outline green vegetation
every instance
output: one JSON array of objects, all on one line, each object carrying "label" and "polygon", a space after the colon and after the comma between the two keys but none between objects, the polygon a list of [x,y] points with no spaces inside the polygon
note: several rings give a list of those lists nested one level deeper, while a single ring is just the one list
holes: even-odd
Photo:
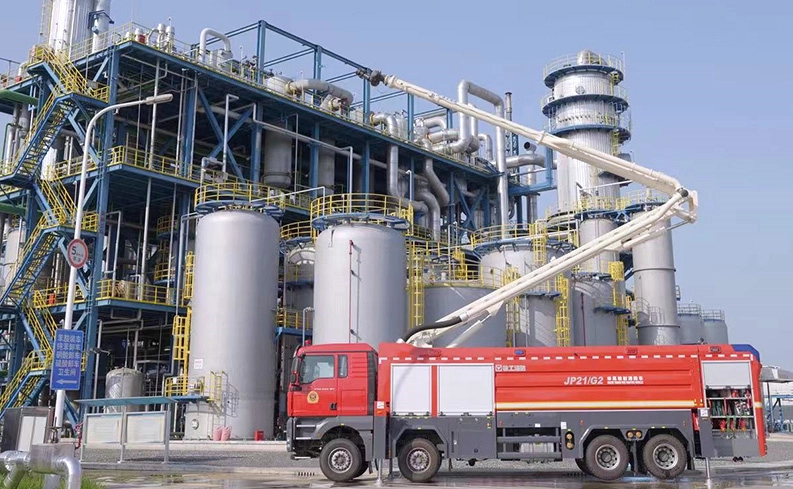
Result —
[{"label": "green vegetation", "polygon": [[[17,489],[42,489],[44,482],[44,475],[36,474],[28,474],[23,479]],[[83,476],[81,488],[84,489],[104,489],[103,485],[97,482],[91,480]],[[61,488],[65,488],[65,485],[62,481]]]}]

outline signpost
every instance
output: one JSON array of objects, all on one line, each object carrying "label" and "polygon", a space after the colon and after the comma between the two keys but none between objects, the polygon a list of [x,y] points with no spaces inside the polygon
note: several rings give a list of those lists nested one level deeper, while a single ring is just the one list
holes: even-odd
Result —
[{"label": "signpost", "polygon": [[53,361],[51,372],[50,384],[51,388],[59,390],[79,390],[80,388],[84,331],[80,330],[73,330],[59,329],[56,330]]},{"label": "signpost", "polygon": [[81,239],[77,238],[69,242],[67,246],[67,260],[70,266],[79,269],[83,267],[87,261],[88,257],[88,245]]}]

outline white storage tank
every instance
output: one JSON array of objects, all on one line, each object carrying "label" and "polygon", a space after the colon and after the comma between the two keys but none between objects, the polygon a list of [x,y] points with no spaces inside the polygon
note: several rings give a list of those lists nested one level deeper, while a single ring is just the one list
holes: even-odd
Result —
[{"label": "white storage tank", "polygon": [[319,234],[315,244],[315,265],[313,342],[317,344],[334,343],[367,343],[376,348],[382,342],[396,341],[407,328],[406,269],[406,248],[404,236],[399,231],[380,225],[351,223],[330,227]]},{"label": "white storage tank", "polygon": [[704,325],[704,321],[702,315],[702,310],[700,304],[687,303],[689,304],[678,304],[677,308],[678,320],[680,327],[681,344],[698,344],[705,338]]},{"label": "white storage tank", "polygon": [[[115,399],[135,397],[139,397],[143,395],[143,382],[144,378],[143,373],[135,369],[125,368],[118,368],[107,373],[105,383],[105,397],[109,399]],[[122,412],[124,407],[114,406],[109,406],[105,408],[105,412]],[[126,412],[135,412],[140,410],[140,406],[126,406]]]},{"label": "white storage tank", "polygon": [[[475,301],[493,291],[495,289],[484,287],[472,287],[465,283],[452,281],[435,286],[425,286],[424,293],[424,311],[425,323],[433,322],[450,313]],[[496,315],[487,319],[475,334],[456,346],[461,347],[502,347],[506,346],[507,324],[506,308],[502,307]],[[446,332],[434,339],[432,343],[433,347],[446,347],[451,343],[473,323],[468,325]]]},{"label": "white storage tank", "polygon": [[192,383],[203,377],[207,393],[210,385],[214,386],[213,375],[222,372],[222,400],[211,403],[190,404],[186,413],[185,436],[190,439],[207,438],[217,426],[231,426],[233,439],[253,439],[255,431],[263,430],[266,437],[272,437],[273,425],[276,362],[274,340],[275,311],[277,300],[280,230],[277,222],[269,216],[253,211],[232,210],[213,213],[201,218],[197,223],[190,352],[189,377]]}]

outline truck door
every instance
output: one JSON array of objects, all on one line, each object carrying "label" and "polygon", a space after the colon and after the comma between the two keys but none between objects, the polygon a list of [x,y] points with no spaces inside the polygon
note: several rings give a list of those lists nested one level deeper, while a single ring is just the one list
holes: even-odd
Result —
[{"label": "truck door", "polygon": [[327,417],[339,415],[337,379],[337,363],[335,354],[329,353],[325,354],[306,354],[302,360],[298,379],[299,389],[292,392],[293,411],[296,415],[316,417]]},{"label": "truck door", "polygon": [[351,353],[337,355],[338,368],[337,372],[338,382],[337,380],[339,407],[339,415],[348,416],[362,416],[367,415],[371,404],[367,394],[368,382],[368,375],[367,354],[363,352],[351,352]]}]

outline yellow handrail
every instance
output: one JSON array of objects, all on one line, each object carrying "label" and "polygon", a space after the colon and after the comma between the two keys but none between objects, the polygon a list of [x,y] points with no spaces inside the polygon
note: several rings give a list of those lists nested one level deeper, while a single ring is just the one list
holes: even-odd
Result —
[{"label": "yellow handrail", "polygon": [[408,227],[413,224],[413,208],[408,201],[390,196],[374,194],[354,194],[335,194],[317,198],[311,201],[310,212],[312,223],[317,219],[343,215],[345,219],[354,222],[372,222],[376,223],[397,222],[407,223]]},{"label": "yellow handrail", "polygon": [[558,275],[555,280],[555,285],[560,294],[556,302],[556,326],[557,346],[570,346],[571,342],[569,308],[569,280],[563,275]]}]

